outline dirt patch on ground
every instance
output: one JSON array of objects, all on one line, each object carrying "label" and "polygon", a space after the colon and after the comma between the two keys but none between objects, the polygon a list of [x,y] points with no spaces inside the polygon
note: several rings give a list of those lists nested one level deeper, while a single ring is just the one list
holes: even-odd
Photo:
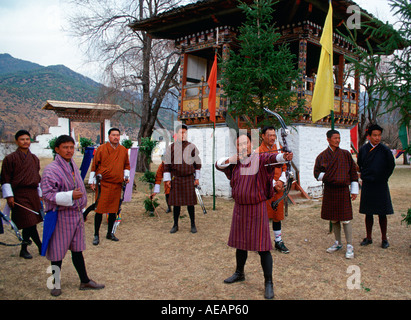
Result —
[{"label": "dirt patch on ground", "polygon": [[[235,250],[227,246],[233,206],[233,200],[216,198],[216,210],[212,210],[213,197],[203,197],[209,214],[204,215],[198,205],[196,209],[197,234],[190,234],[190,222],[187,211],[183,207],[179,230],[175,235],[169,233],[173,223],[172,213],[165,213],[165,199],[163,193],[158,197],[161,205],[158,209],[159,216],[150,217],[144,211],[142,203],[148,189],[140,182],[138,173],[135,179],[136,188],[131,202],[122,204],[122,221],[116,234],[121,241],[113,242],[102,238],[99,246],[92,246],[94,228],[92,212],[86,224],[86,235],[87,249],[84,254],[89,277],[107,286],[101,291],[78,291],[79,280],[68,253],[63,262],[62,273],[62,294],[58,299],[95,299],[99,300],[112,299],[120,300],[137,299],[165,300],[186,299],[230,299],[263,300],[263,277],[258,254],[250,251],[246,267],[246,281],[228,286],[222,281],[233,273],[235,266]],[[351,260],[345,259],[345,249],[330,255],[324,250],[334,242],[333,235],[328,232],[328,222],[320,219],[321,201],[310,201],[289,207],[289,214],[283,222],[283,238],[290,251],[287,255],[273,250],[275,298],[288,300],[335,299],[347,299],[351,300],[370,299],[411,300],[411,229],[401,224],[402,216],[411,207],[410,198],[411,167],[398,165],[390,181],[390,185],[395,214],[388,217],[388,233],[390,245],[388,249],[381,249],[380,232],[377,218],[374,225],[374,243],[366,248],[359,245],[365,235],[364,216],[358,213],[359,200],[354,201],[353,236],[354,240],[355,258]],[[0,264],[3,270],[0,277],[0,299],[21,300],[52,299],[47,286],[49,261],[38,255],[36,247],[32,245],[29,249],[33,256],[33,260],[25,260],[19,257],[19,247],[0,247]],[[350,289],[347,284],[355,275],[360,283],[360,289]],[[104,221],[99,234],[105,235],[108,224]],[[88,200],[91,205],[93,195],[89,189]],[[45,166],[51,160],[42,160],[41,167]],[[6,204],[2,198],[1,209]],[[42,232],[42,225],[38,225],[38,230]],[[79,156],[75,161],[82,162]]]}]

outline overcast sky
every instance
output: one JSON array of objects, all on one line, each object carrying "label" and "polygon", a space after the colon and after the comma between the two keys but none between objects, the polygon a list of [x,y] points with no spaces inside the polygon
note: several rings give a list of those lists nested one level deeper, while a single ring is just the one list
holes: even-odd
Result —
[{"label": "overcast sky", "polygon": [[[44,66],[62,64],[77,72],[92,78],[100,82],[99,69],[85,63],[86,59],[82,54],[75,39],[67,35],[63,30],[65,23],[66,13],[69,9],[66,0],[0,0],[0,53],[8,53],[16,58],[26,60],[37,63]],[[388,0],[354,0],[359,6],[383,21],[389,21],[394,24],[394,19],[390,11]]]}]

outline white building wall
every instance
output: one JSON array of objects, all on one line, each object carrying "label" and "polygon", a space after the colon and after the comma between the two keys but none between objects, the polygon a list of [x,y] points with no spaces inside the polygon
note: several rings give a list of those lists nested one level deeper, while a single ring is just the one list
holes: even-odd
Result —
[{"label": "white building wall", "polygon": [[[188,131],[188,141],[194,143],[198,149],[202,164],[200,184],[201,190],[201,194],[208,195],[213,195],[213,173],[212,173],[214,164],[212,152],[213,148],[213,129],[209,127],[205,128],[196,128],[190,127]],[[215,161],[222,157],[229,156],[234,154],[234,142],[235,132],[230,132],[229,128],[225,126],[215,128]],[[215,192],[216,196],[227,197],[231,197],[231,190],[229,182],[224,173],[215,169]]]},{"label": "white building wall", "polygon": [[[326,137],[326,132],[331,128],[297,124],[292,126],[291,132],[287,139],[290,148],[293,152],[294,156],[293,162],[299,170],[301,187],[312,197],[316,197],[322,194],[321,183],[314,178],[313,171],[316,157],[329,146]],[[345,129],[335,128],[340,132],[341,138],[340,148],[350,150],[350,129]]]}]

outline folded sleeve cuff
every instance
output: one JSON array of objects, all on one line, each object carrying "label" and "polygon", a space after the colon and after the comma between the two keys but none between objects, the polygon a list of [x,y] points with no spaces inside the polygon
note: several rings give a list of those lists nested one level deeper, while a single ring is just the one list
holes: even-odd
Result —
[{"label": "folded sleeve cuff", "polygon": [[11,184],[7,183],[6,183],[2,185],[2,190],[3,198],[12,197],[14,196],[11,186]]},{"label": "folded sleeve cuff", "polygon": [[38,194],[41,199],[42,197],[42,192],[40,182],[37,188]]},{"label": "folded sleeve cuff", "polygon": [[317,180],[318,181],[322,181],[323,178],[325,174],[324,172],[321,172],[318,177]]},{"label": "folded sleeve cuff", "polygon": [[352,181],[351,184],[351,194],[358,194],[359,192],[359,185],[357,181]]},{"label": "folded sleeve cuff", "polygon": [[91,171],[93,172],[90,172],[88,183],[91,184],[95,184],[96,182],[95,176],[95,172]]},{"label": "folded sleeve cuff", "polygon": [[163,175],[163,181],[171,181],[171,173],[169,172],[164,172]]},{"label": "folded sleeve cuff", "polygon": [[201,178],[201,171],[199,170],[195,170],[195,179],[198,180]]},{"label": "folded sleeve cuff", "polygon": [[160,185],[159,184],[155,184],[154,188],[153,193],[160,193]]},{"label": "folded sleeve cuff", "polygon": [[279,179],[281,181],[284,183],[288,182],[287,181],[286,175],[284,171],[283,171]]},{"label": "folded sleeve cuff", "polygon": [[285,161],[284,157],[282,153],[278,153],[280,154],[277,154],[276,159],[277,162],[285,162]]},{"label": "folded sleeve cuff", "polygon": [[68,191],[66,192],[58,192],[56,195],[56,204],[60,206],[73,206],[73,204],[72,195],[73,191]]},{"label": "folded sleeve cuff", "polygon": [[124,178],[125,180],[130,178],[130,170],[125,169],[124,172]]},{"label": "folded sleeve cuff", "polygon": [[226,157],[222,157],[224,158],[220,158],[217,162],[217,167],[221,169],[223,169],[229,166],[230,164],[231,163],[226,163],[224,162],[230,158]]}]

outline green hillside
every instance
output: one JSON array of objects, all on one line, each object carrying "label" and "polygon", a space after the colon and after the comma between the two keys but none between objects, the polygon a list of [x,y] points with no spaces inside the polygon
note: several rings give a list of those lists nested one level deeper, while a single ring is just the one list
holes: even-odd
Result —
[{"label": "green hillside", "polygon": [[[101,98],[101,94],[106,88],[91,79],[73,71],[63,65],[58,65],[45,67],[34,63],[14,58],[8,54],[0,54],[0,136],[2,141],[12,141],[16,131],[23,128],[29,130],[34,137],[39,134],[48,133],[48,127],[57,125],[57,116],[51,111],[41,110],[48,100],[54,100],[84,102],[91,102],[110,103]],[[112,125],[117,126],[132,139],[136,139],[140,121],[136,115],[129,114],[116,114],[111,120]],[[99,124],[72,123],[72,126],[75,130],[75,134],[90,138],[94,141],[99,132]],[[172,129],[172,112],[162,110],[159,116],[160,122]],[[130,109],[126,98],[122,99],[120,93],[114,99],[122,102],[115,102],[125,109]]]}]

